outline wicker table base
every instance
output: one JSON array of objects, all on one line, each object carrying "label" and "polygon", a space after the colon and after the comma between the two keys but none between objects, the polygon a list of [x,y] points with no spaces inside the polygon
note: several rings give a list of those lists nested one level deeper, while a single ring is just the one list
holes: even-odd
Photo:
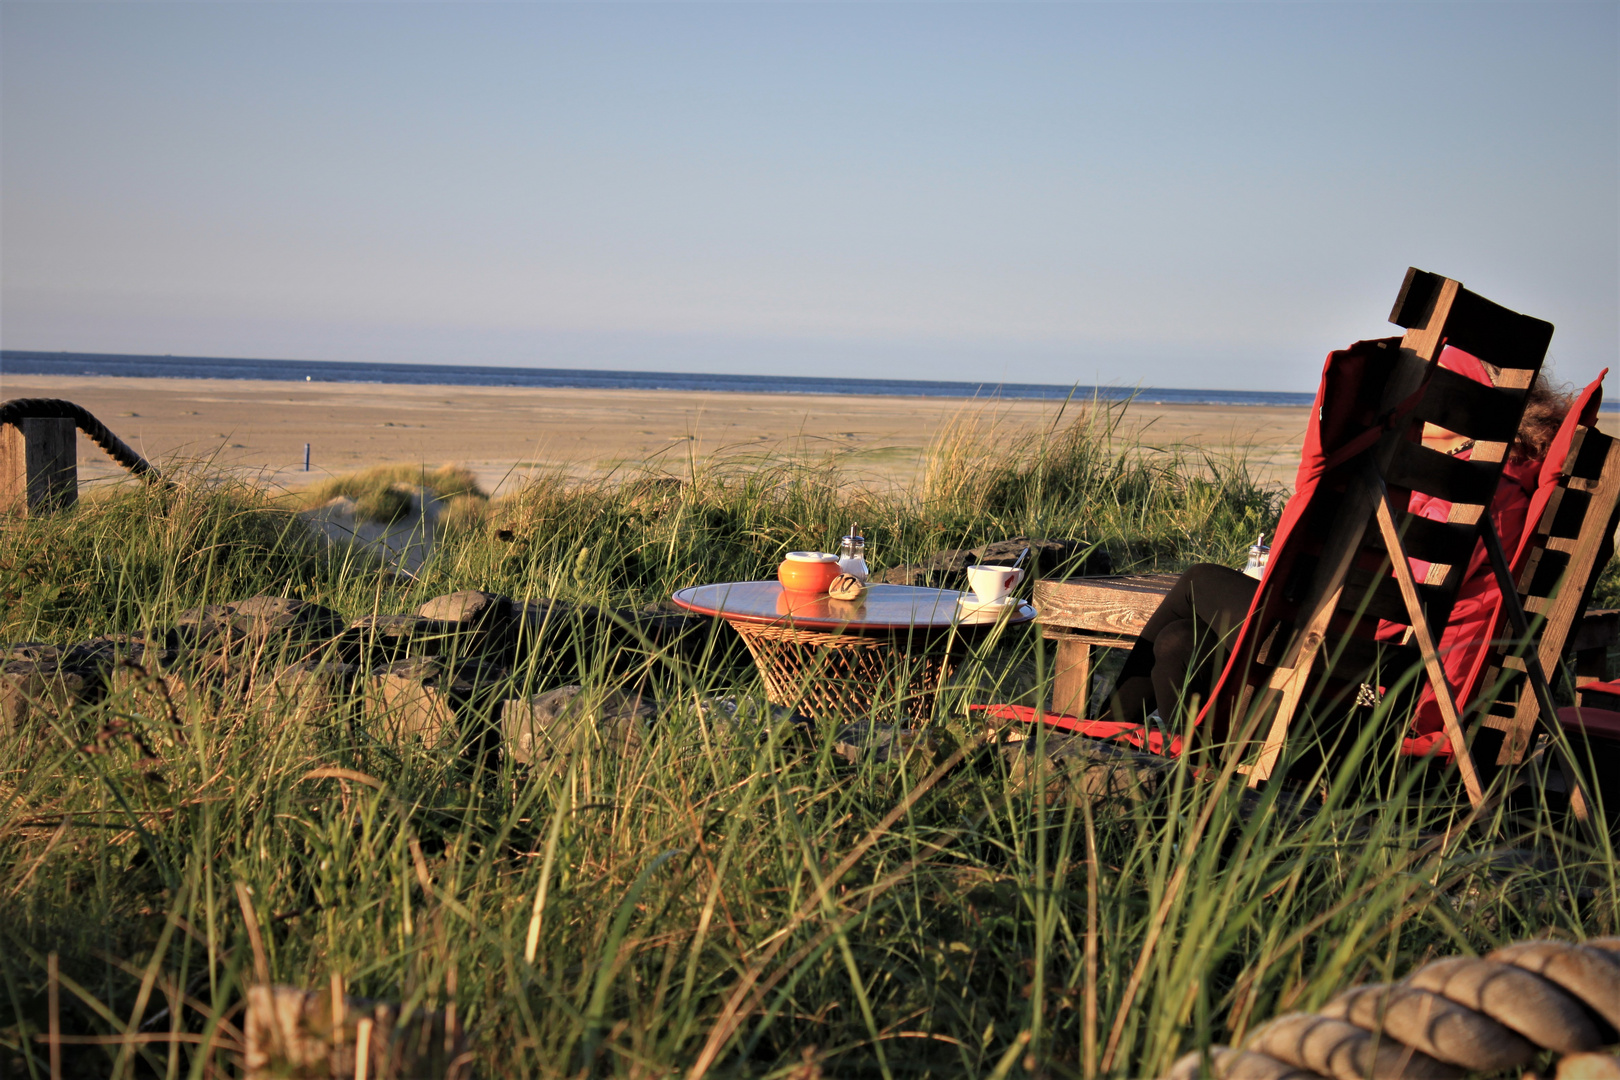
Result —
[{"label": "wicker table base", "polygon": [[954,649],[945,645],[920,655],[909,655],[886,639],[732,622],[753,657],[765,683],[768,699],[774,704],[789,707],[813,719],[859,720],[890,710],[915,722],[930,719],[940,685],[953,674],[958,658]]}]

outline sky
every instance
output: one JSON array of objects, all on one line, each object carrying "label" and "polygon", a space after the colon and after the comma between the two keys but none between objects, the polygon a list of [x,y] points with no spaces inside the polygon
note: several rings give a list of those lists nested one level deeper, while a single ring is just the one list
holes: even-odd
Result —
[{"label": "sky", "polygon": [[1620,5],[1613,3],[550,4],[382,3],[14,3],[0,2],[0,345],[7,349],[1278,390],[1312,390],[1327,350],[1396,331],[1384,321],[1408,265],[1444,274],[1505,305],[1555,322],[1552,362],[1559,377],[1586,382],[1620,353]]}]

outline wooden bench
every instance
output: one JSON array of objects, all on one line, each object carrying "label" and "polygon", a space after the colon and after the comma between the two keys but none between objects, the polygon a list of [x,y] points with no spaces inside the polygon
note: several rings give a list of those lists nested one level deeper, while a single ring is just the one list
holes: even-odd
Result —
[{"label": "wooden bench", "polygon": [[1063,580],[1036,580],[1033,599],[1044,637],[1058,642],[1051,710],[1062,715],[1085,717],[1089,702],[1093,647],[1130,648],[1143,627],[1178,578],[1172,574],[1090,576]]},{"label": "wooden bench", "polygon": [[[1139,574],[1036,580],[1033,597],[1043,638],[1057,642],[1051,712],[1083,718],[1089,706],[1094,648],[1129,648],[1178,577],[1173,574]],[[1620,638],[1620,609],[1589,609],[1568,639],[1567,652],[1573,655],[1577,686],[1607,679],[1607,652]]]}]

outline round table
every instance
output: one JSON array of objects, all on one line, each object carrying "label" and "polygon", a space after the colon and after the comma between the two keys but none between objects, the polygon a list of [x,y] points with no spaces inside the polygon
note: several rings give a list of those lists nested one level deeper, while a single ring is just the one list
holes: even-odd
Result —
[{"label": "round table", "polygon": [[994,610],[964,608],[958,591],[880,584],[869,585],[855,601],[786,591],[777,580],[707,584],[676,592],[674,602],[687,610],[724,619],[741,635],[763,677],[770,702],[796,709],[815,719],[864,720],[877,709],[894,707],[914,721],[929,719],[940,684],[951,675],[963,646],[999,626],[1029,622],[1037,613],[1028,603],[1015,602]]}]

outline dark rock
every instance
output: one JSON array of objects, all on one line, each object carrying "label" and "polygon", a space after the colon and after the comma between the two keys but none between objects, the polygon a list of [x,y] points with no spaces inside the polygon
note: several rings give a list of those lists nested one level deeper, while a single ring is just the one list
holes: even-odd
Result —
[{"label": "dark rock", "polygon": [[813,720],[788,707],[780,706],[755,698],[740,698],[730,695],[723,697],[706,697],[697,702],[702,718],[715,729],[716,736],[750,744],[763,743],[769,736],[773,727],[786,723],[793,728],[781,742],[785,748],[802,751],[814,749],[817,726]]},{"label": "dark rock", "polygon": [[81,673],[62,668],[53,660],[12,660],[0,665],[0,733],[25,730],[66,716],[74,706],[91,699],[94,689]]},{"label": "dark rock", "polygon": [[1036,751],[1037,740],[1031,737],[1004,744],[1001,751],[1007,763],[1009,779],[1017,792],[1030,795],[1036,790],[1038,773],[1045,771],[1043,781],[1049,803],[1068,797],[1100,798],[1137,803],[1150,796],[1174,764],[1170,759],[1144,753],[1118,743],[1059,732],[1047,732],[1044,758]]},{"label": "dark rock", "polygon": [[303,599],[269,596],[255,596],[233,605],[233,621],[238,628],[254,639],[280,635],[306,640],[317,638],[329,638],[341,632],[345,622],[343,616],[329,608]]},{"label": "dark rock", "polygon": [[876,577],[879,583],[907,585],[936,588],[960,587],[963,581],[963,574],[967,567],[974,564],[976,558],[969,549],[951,549],[938,552],[918,562],[904,564],[884,570]]},{"label": "dark rock", "polygon": [[1034,577],[1063,576],[1092,576],[1112,573],[1112,560],[1107,550],[1084,540],[1065,539],[1061,540],[1018,537],[985,545],[970,550],[976,565],[1012,565],[1027,546],[1031,551],[1024,564]]},{"label": "dark rock", "polygon": [[63,654],[62,662],[64,666],[88,673],[93,672],[105,679],[116,666],[133,665],[151,669],[168,668],[174,664],[178,655],[175,651],[136,635],[111,633],[71,645]]},{"label": "dark rock", "polygon": [[454,629],[453,625],[412,615],[367,615],[352,621],[341,637],[341,651],[345,660],[369,667],[414,657],[434,656],[440,653]]},{"label": "dark rock", "polygon": [[1031,551],[1024,563],[1035,577],[1112,574],[1112,560],[1105,549],[1082,540],[1031,539],[1026,537],[1017,537],[968,549],[951,549],[938,552],[920,561],[891,568],[879,574],[876,579],[882,583],[961,589],[966,587],[965,570],[972,565],[1012,565],[1027,546]]},{"label": "dark rock", "polygon": [[484,656],[505,658],[510,652],[517,636],[518,626],[514,613],[513,601],[508,597],[477,590],[467,590],[433,598],[419,608],[417,614],[445,627],[449,638],[438,651],[462,657]]},{"label": "dark rock", "polygon": [[632,756],[644,745],[648,726],[656,711],[650,699],[610,690],[606,695],[586,694],[580,686],[565,686],[525,699],[503,701],[500,716],[502,742],[505,752],[513,762],[531,766],[565,762],[572,754],[588,754],[597,747],[616,757]]},{"label": "dark rock", "polygon": [[15,662],[48,663],[54,664],[60,660],[62,650],[56,646],[44,643],[32,642],[23,642],[8,645],[0,649],[0,663]]},{"label": "dark rock", "polygon": [[235,624],[233,607],[229,605],[208,605],[183,611],[177,618],[167,643],[172,648],[210,648],[221,644],[230,645],[240,641],[245,635]]},{"label": "dark rock", "polygon": [[650,604],[638,611],[627,611],[622,613],[626,621],[637,627],[653,644],[663,647],[677,646],[691,635],[703,633],[710,629],[714,622],[711,618],[693,613],[672,604],[666,605]]},{"label": "dark rock", "polygon": [[899,760],[910,754],[916,758],[916,763],[930,769],[954,752],[958,744],[943,730],[885,726],[859,720],[842,728],[833,736],[832,751],[851,765],[863,762],[881,763]]}]

